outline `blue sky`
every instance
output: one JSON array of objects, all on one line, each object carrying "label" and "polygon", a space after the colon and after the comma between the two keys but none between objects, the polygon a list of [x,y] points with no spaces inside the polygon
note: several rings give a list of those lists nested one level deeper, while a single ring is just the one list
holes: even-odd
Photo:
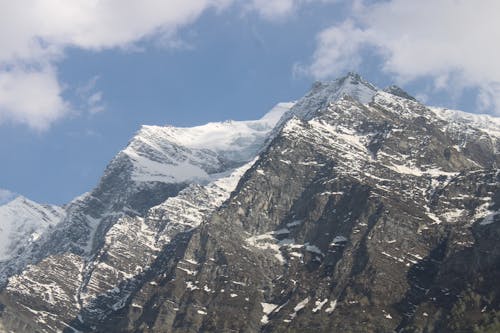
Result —
[{"label": "blue sky", "polygon": [[11,196],[7,190],[41,202],[63,204],[94,186],[111,158],[124,146],[141,124],[167,124],[187,126],[229,119],[257,119],[278,102],[294,100],[305,94],[314,81],[335,78],[352,69],[381,87],[395,82],[425,102],[475,112],[497,114],[500,107],[500,47],[491,41],[500,40],[500,27],[493,14],[500,11],[497,1],[466,2],[453,0],[425,1],[394,0],[390,1],[264,0],[239,1],[235,0],[137,1],[127,0],[75,1],[42,0],[42,6],[32,5],[33,0],[25,0],[0,6],[1,11],[13,19],[0,23],[0,114],[0,202]]}]

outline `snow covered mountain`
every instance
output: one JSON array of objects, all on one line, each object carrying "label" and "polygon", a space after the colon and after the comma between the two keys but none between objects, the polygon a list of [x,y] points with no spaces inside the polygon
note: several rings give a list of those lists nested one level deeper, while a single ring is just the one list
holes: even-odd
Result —
[{"label": "snow covered mountain", "polygon": [[205,184],[219,178],[229,171],[251,160],[263,148],[268,135],[282,115],[292,107],[294,103],[279,103],[260,120],[252,121],[229,121],[221,123],[210,123],[206,125],[190,128],[177,128],[170,126],[143,126],[124,149],[111,161],[98,185],[94,190],[75,199],[67,205],[64,218],[60,222],[51,232],[44,235],[34,251],[29,245],[16,255],[16,259],[0,265],[0,286],[7,277],[20,270],[29,263],[38,261],[52,254],[68,251],[79,255],[92,256],[94,252],[101,244],[103,235],[122,216],[144,216],[150,208],[177,194],[181,190],[190,184]]},{"label": "snow covered mountain", "polygon": [[60,207],[48,205],[40,205],[26,198],[20,196],[0,207],[0,262],[10,259],[23,250],[27,246],[38,239],[47,229],[57,224],[64,216],[64,209]]},{"label": "snow covered mountain", "polygon": [[[94,190],[75,199],[65,207],[65,214],[58,220],[58,224],[50,232],[43,234],[39,242],[19,244],[18,251],[10,251],[15,258],[0,264],[0,286],[6,281],[7,277],[21,270],[27,265],[59,253],[69,252],[90,259],[102,244],[104,235],[112,225],[125,216],[144,216],[150,208],[177,194],[189,184],[207,184],[227,175],[231,170],[244,164],[255,157],[259,150],[263,148],[270,132],[282,115],[292,107],[294,103],[280,103],[260,119],[253,121],[228,121],[221,123],[210,123],[206,125],[190,128],[177,128],[170,126],[145,126],[134,136],[125,149],[120,152],[109,164],[99,184]],[[17,219],[23,215],[23,208],[13,209],[16,223],[20,223]]]},{"label": "snow covered mountain", "polygon": [[133,164],[132,179],[138,182],[151,182],[155,181],[167,183],[192,182],[208,182],[211,178],[210,174],[216,174],[236,165],[240,165],[254,158],[261,148],[268,135],[282,115],[292,107],[294,103],[280,103],[265,115],[262,119],[254,121],[230,121],[214,123],[188,128],[180,128],[169,126],[143,126],[127,147],[118,156],[125,155]]},{"label": "snow covered mountain", "polygon": [[500,311],[500,291],[497,282],[500,277],[500,223],[499,119],[426,107],[396,86],[381,90],[352,73],[335,81],[315,84],[310,92],[296,103],[280,104],[259,121],[214,123],[192,128],[144,126],[124,149],[111,162],[96,189],[68,204],[61,222],[6,264],[1,272],[7,280],[0,296],[0,327],[17,332],[258,332],[410,332],[494,330]]}]

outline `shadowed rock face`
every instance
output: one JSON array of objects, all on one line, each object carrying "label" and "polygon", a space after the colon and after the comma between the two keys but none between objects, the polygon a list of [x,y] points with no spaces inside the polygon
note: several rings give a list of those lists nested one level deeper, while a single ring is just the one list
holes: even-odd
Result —
[{"label": "shadowed rock face", "polygon": [[51,332],[57,330],[92,332],[444,332],[495,331],[495,318],[499,318],[500,238],[500,187],[498,125],[494,119],[485,127],[476,118],[466,121],[458,113],[424,107],[395,86],[382,92],[353,74],[334,82],[316,84],[313,90],[289,111],[271,134],[264,149],[255,160],[224,174],[205,185],[191,185],[141,214],[126,214],[105,226],[90,258],[64,251],[44,258],[10,279],[0,298],[3,304],[1,321],[6,328],[19,332]]}]

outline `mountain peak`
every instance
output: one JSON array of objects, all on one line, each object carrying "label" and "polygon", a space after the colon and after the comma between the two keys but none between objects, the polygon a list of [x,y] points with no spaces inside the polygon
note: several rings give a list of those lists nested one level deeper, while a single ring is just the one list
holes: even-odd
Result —
[{"label": "mountain peak", "polygon": [[11,198],[13,199],[9,202],[10,204],[17,203],[23,203],[31,201],[27,198],[21,195],[18,195],[18,196]]},{"label": "mountain peak", "polygon": [[348,74],[333,81],[322,82],[318,83],[314,86],[313,90],[319,91],[321,90],[330,96],[330,99],[338,100],[344,96],[349,96],[364,104],[366,104],[370,102],[372,98],[380,89],[364,79],[358,74],[354,72],[349,72]]},{"label": "mountain peak", "polygon": [[9,201],[3,204],[3,207],[7,208],[14,209],[22,208],[26,209],[26,207],[31,207],[39,205],[39,204],[21,195],[17,195],[9,200]]},{"label": "mountain peak", "polygon": [[363,79],[361,75],[358,73],[353,71],[349,71],[345,76],[340,78],[340,80],[351,79],[349,80],[360,82],[367,82],[367,81]]},{"label": "mountain peak", "polygon": [[363,104],[367,104],[371,102],[373,97],[381,90],[364,79],[358,74],[350,71],[347,75],[332,81],[318,81],[314,83],[310,92],[303,98],[296,103],[285,119],[290,119],[293,115],[301,119],[310,119],[319,110],[329,105],[338,101],[345,96],[349,96],[355,100]]}]

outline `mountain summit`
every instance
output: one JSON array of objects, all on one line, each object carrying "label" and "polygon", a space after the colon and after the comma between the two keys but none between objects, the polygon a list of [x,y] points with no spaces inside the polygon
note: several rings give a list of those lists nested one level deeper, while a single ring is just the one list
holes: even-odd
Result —
[{"label": "mountain summit", "polygon": [[487,332],[497,330],[500,313],[500,170],[500,119],[468,114],[457,111],[426,107],[397,87],[379,89],[352,72],[339,80],[316,83],[307,95],[295,103],[280,104],[259,121],[215,123],[192,128],[144,126],[124,149],[112,160],[97,187],[64,207],[63,219],[0,266],[4,284],[0,297],[0,331],[31,332],[402,332]]}]

